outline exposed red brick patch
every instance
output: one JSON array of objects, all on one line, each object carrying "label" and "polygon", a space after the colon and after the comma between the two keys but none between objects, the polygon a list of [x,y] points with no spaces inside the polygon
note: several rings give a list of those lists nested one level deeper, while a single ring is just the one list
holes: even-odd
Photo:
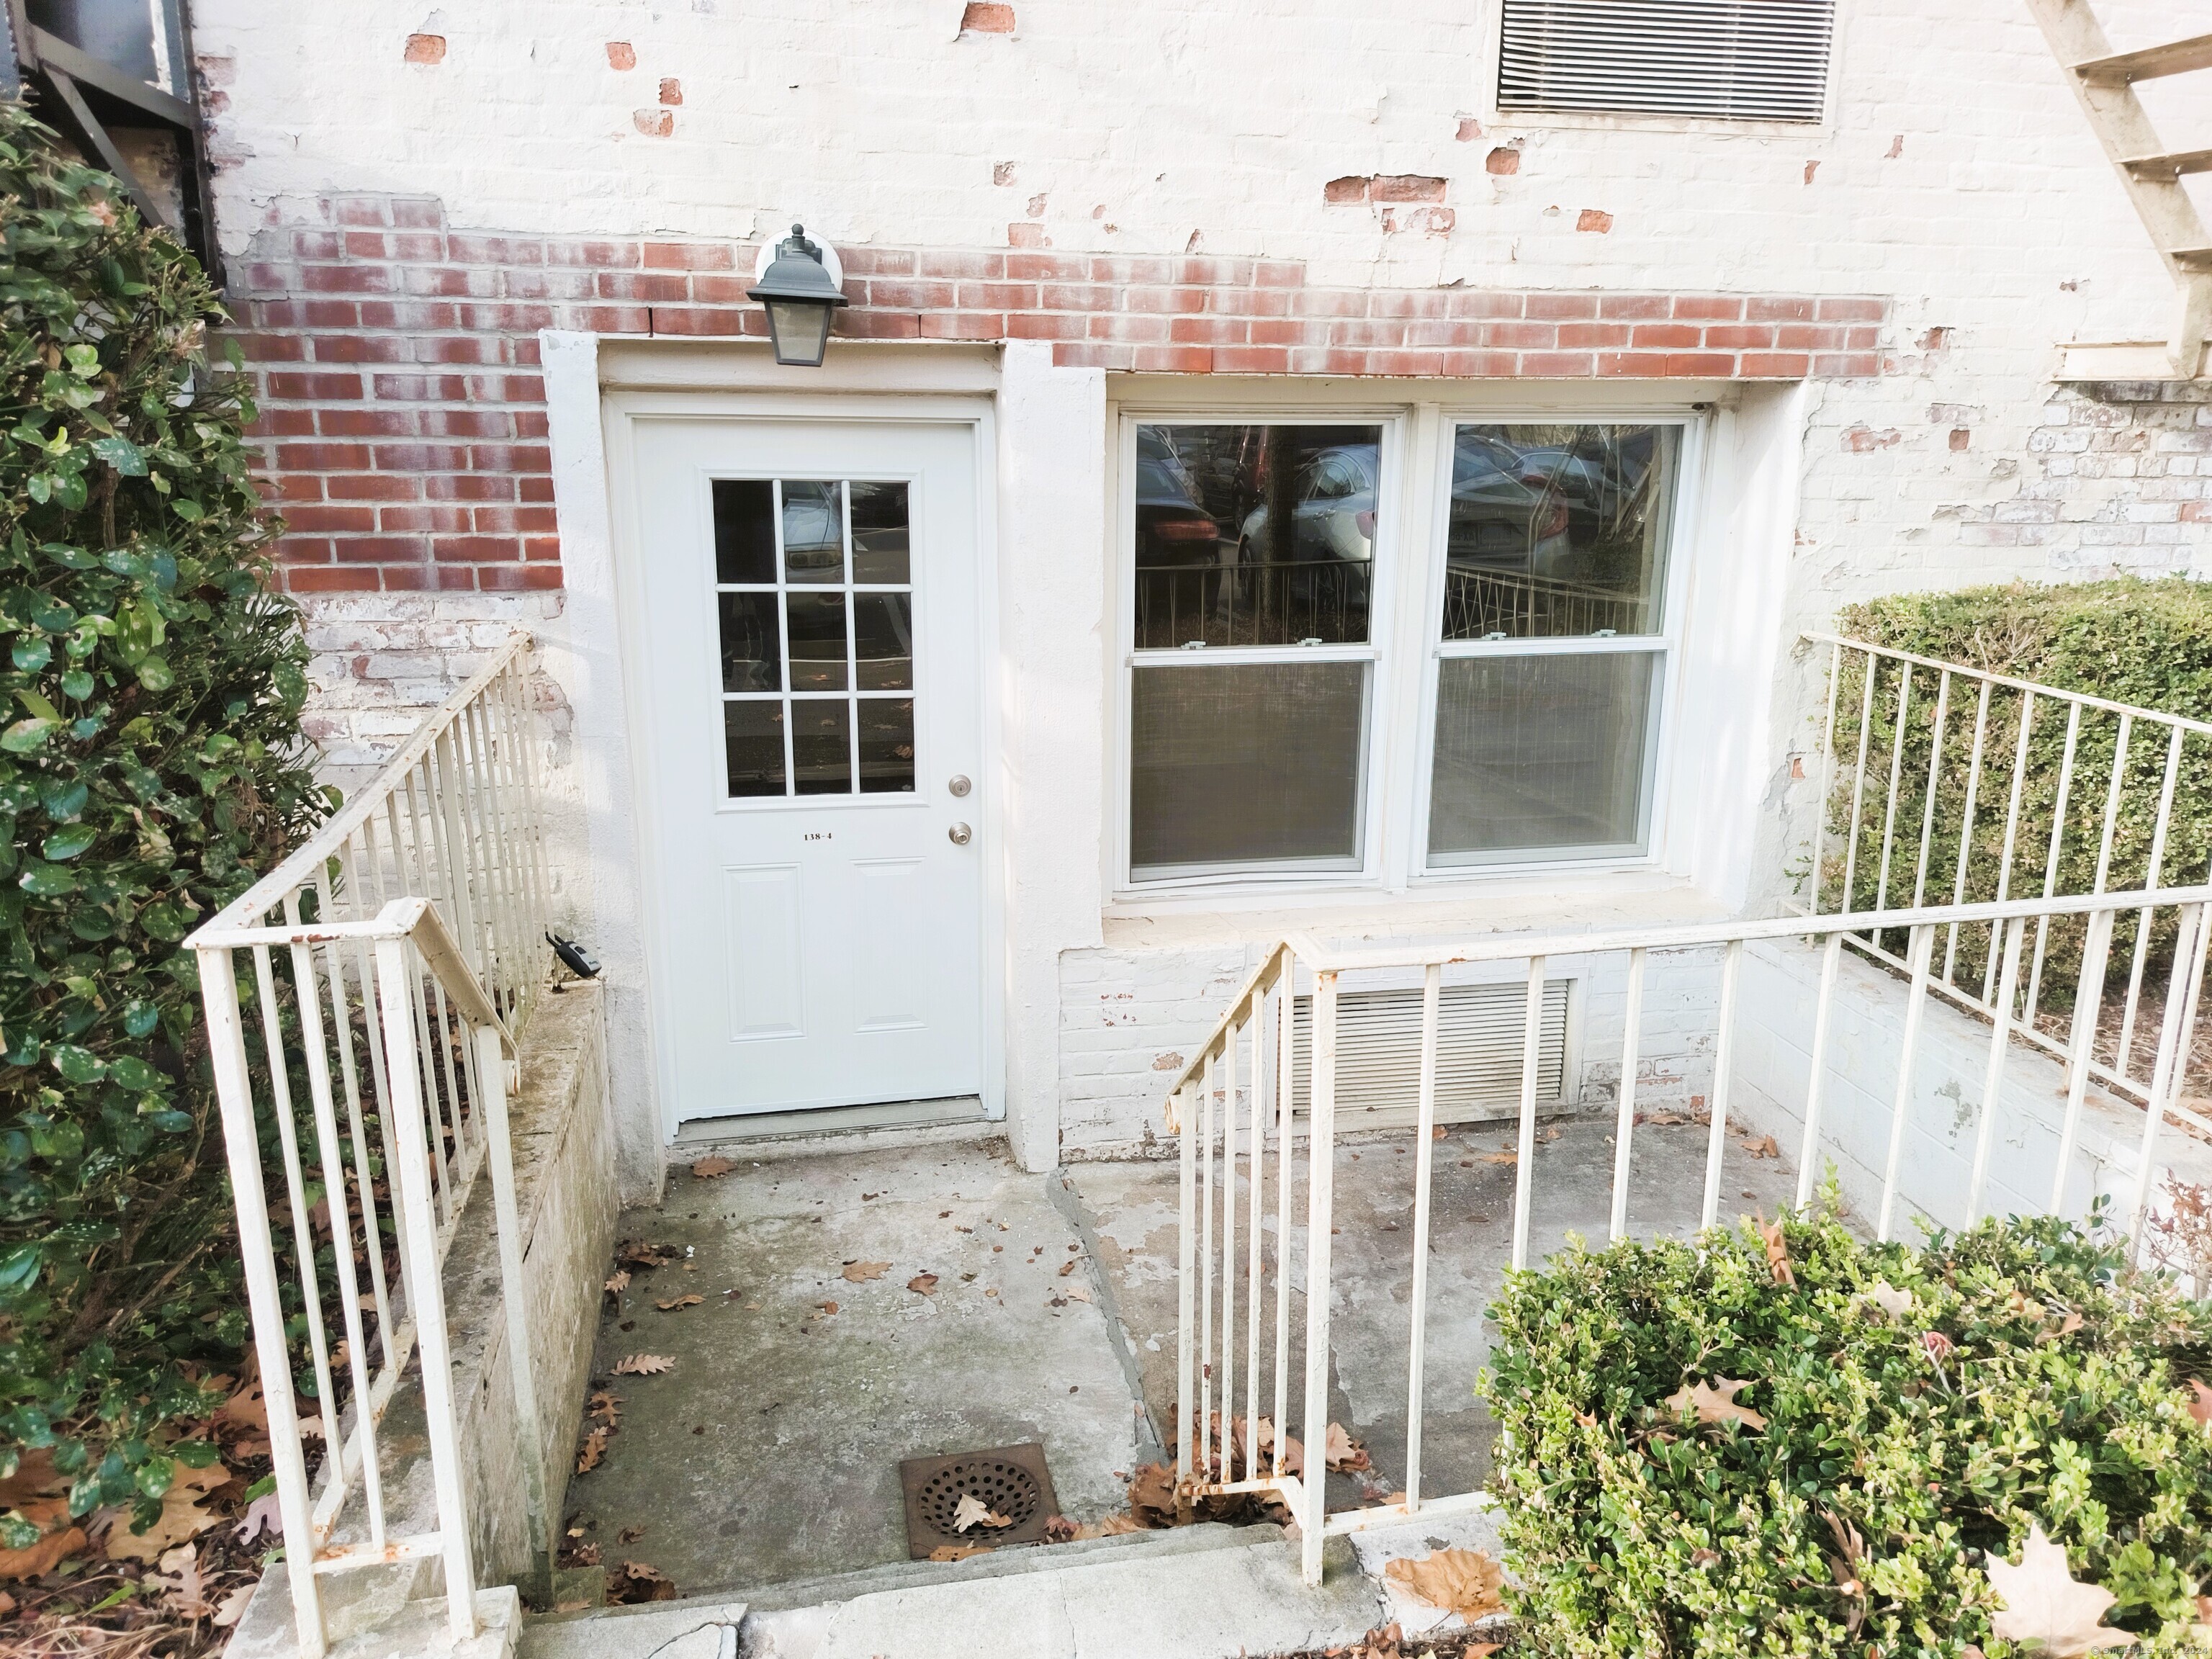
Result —
[{"label": "exposed red brick patch", "polygon": [[1032,218],[1042,217],[1046,210],[1048,197],[1044,193],[1041,192],[1029,198],[1025,210],[1027,216]]},{"label": "exposed red brick patch", "polygon": [[647,136],[660,137],[671,136],[674,129],[674,116],[672,111],[663,108],[646,108],[634,111],[634,120],[638,131]]},{"label": "exposed red brick patch", "polygon": [[1579,212],[1575,228],[1579,232],[1608,234],[1613,224],[1613,216],[1609,212],[1595,209],[1583,209]]},{"label": "exposed red brick patch", "polygon": [[1457,125],[1455,136],[1456,142],[1471,142],[1482,137],[1483,133],[1480,122],[1475,117],[1462,114],[1457,117]]},{"label": "exposed red brick patch", "polygon": [[1521,158],[1519,148],[1510,145],[1494,147],[1488,154],[1486,160],[1486,171],[1492,175],[1506,176],[1517,173]]},{"label": "exposed red brick patch", "polygon": [[631,43],[625,41],[611,41],[606,43],[605,51],[610,68],[618,71],[626,71],[635,69],[637,60],[635,52]]},{"label": "exposed red brick patch", "polygon": [[1942,351],[1948,349],[1954,334],[1953,329],[1948,325],[1930,328],[1919,336],[1917,343],[1918,349],[1924,351]]},{"label": "exposed red brick patch", "polygon": [[441,34],[414,33],[407,38],[404,52],[404,60],[410,64],[434,64],[443,62],[447,50],[447,40]]},{"label": "exposed red brick patch", "polygon": [[1010,186],[1015,182],[1016,165],[1012,160],[994,163],[992,178],[993,185],[1000,186]]},{"label": "exposed red brick patch", "polygon": [[680,106],[684,101],[680,80],[672,77],[661,79],[659,87],[659,102],[665,106]]},{"label": "exposed red brick patch", "polygon": [[1440,203],[1445,199],[1448,181],[1441,177],[1421,175],[1376,175],[1371,181],[1370,198],[1376,203]]},{"label": "exposed red brick patch", "polygon": [[1806,161],[1803,171],[1803,183],[1808,185],[1812,184],[1820,163],[1818,159]]},{"label": "exposed red brick patch", "polygon": [[1952,452],[1964,452],[1969,448],[1971,442],[1971,432],[1969,428],[1953,428],[1948,434],[1948,447]]},{"label": "exposed red brick patch", "polygon": [[1015,14],[1012,6],[995,0],[969,0],[962,16],[961,32],[1010,33],[1015,29]]},{"label": "exposed red brick patch", "polygon": [[1873,429],[1862,423],[1856,423],[1845,430],[1842,436],[1844,447],[1847,451],[1856,453],[1866,453],[1896,446],[1900,441],[1900,434],[1896,429]]},{"label": "exposed red brick patch", "polygon": [[1328,181],[1324,185],[1324,202],[1332,204],[1359,204],[1368,201],[1372,183],[1372,177],[1362,175],[1348,175]]},{"label": "exposed red brick patch", "polygon": [[1900,132],[1893,137],[1893,143],[1887,154],[1885,159],[1897,159],[1901,156],[1904,146],[1905,137]]},{"label": "exposed red brick patch", "polygon": [[1007,226],[1008,246],[1020,248],[1042,248],[1048,246],[1042,226],[1033,222],[1015,222]]}]

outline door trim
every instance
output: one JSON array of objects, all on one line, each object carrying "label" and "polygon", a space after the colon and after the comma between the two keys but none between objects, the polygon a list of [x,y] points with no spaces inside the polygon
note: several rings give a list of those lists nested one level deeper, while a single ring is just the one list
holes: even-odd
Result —
[{"label": "door trim", "polygon": [[1006,798],[998,650],[999,612],[994,410],[988,397],[865,392],[666,391],[603,386],[599,401],[609,492],[613,623],[630,774],[627,817],[634,840],[647,1031],[661,1146],[673,1145],[678,1131],[673,1035],[653,986],[670,983],[677,972],[662,921],[671,899],[659,861],[659,829],[652,694],[644,637],[643,532],[637,486],[640,445],[655,425],[827,423],[963,426],[970,429],[974,470],[979,682],[981,826],[986,842],[979,923],[980,1093],[986,1118],[1002,1121],[1006,1113]]}]

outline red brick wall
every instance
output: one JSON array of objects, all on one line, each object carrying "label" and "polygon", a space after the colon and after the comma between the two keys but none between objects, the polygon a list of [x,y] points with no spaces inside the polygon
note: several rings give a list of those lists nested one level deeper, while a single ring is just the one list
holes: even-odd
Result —
[{"label": "red brick wall", "polygon": [[[738,243],[496,236],[450,229],[437,201],[349,195],[325,201],[321,223],[271,225],[233,273],[237,336],[259,386],[270,489],[290,528],[281,548],[289,585],[298,592],[547,589],[561,582],[536,331],[549,327],[636,336],[760,336],[760,309],[745,299],[755,251]],[[1300,263],[1203,257],[1111,257],[1023,249],[969,252],[841,248],[852,306],[839,317],[841,335],[886,340],[1052,340],[1059,363],[1133,371],[1451,377],[1786,379],[1880,374],[1887,301],[1875,297],[1316,287]]]}]

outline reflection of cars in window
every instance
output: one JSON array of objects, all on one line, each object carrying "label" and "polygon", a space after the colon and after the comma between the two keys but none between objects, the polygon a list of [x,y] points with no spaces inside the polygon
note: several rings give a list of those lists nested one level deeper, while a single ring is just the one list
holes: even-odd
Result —
[{"label": "reflection of cars in window", "polygon": [[1462,428],[1455,437],[1447,551],[1448,564],[1518,568],[1545,575],[1566,574],[1574,551],[1570,530],[1579,475],[1568,483],[1565,452],[1551,451],[1552,465],[1540,452],[1523,453],[1480,433]]},{"label": "reflection of cars in window", "polygon": [[1138,562],[1144,568],[1212,566],[1218,562],[1219,526],[1198,503],[1198,489],[1180,457],[1164,434],[1154,428],[1139,428],[1135,501]]},{"label": "reflection of cars in window", "polygon": [[787,570],[790,573],[813,570],[840,572],[842,562],[842,505],[836,491],[787,483],[783,501],[783,532]]},{"label": "reflection of cars in window", "polygon": [[1279,547],[1270,531],[1267,507],[1264,501],[1247,516],[1242,527],[1237,556],[1240,565],[1273,562],[1365,563],[1372,559],[1379,451],[1372,446],[1339,446],[1320,451],[1300,468],[1294,485],[1290,546]]}]

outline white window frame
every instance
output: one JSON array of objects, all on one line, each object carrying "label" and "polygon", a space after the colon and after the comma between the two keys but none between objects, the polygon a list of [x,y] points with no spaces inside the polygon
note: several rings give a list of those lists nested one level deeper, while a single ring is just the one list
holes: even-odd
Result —
[{"label": "white window frame", "polygon": [[[1117,890],[1134,895],[1251,886],[1367,886],[1378,880],[1382,860],[1378,809],[1389,766],[1378,739],[1377,720],[1389,697],[1388,678],[1406,513],[1406,431],[1411,411],[1401,405],[1378,407],[1122,411],[1116,441],[1115,600],[1117,620],[1117,776],[1111,837]],[[1370,580],[1367,641],[1363,644],[1139,649],[1135,645],[1136,550],[1135,489],[1137,429],[1145,426],[1218,426],[1240,424],[1284,426],[1375,425],[1381,428],[1377,466],[1378,507]],[[1138,669],[1355,661],[1366,663],[1355,823],[1357,858],[1340,868],[1270,861],[1182,869],[1140,879],[1133,869],[1131,839],[1133,687]]]},{"label": "white window frame", "polygon": [[[1144,915],[1168,910],[1263,908],[1303,894],[1393,893],[1435,898],[1519,878],[1587,882],[1614,876],[1667,879],[1681,862],[1674,787],[1681,766],[1678,711],[1685,699],[1688,632],[1698,561],[1714,556],[1711,428],[1719,383],[1686,385],[1664,403],[1606,394],[1607,389],[1546,385],[1456,386],[1444,403],[1437,383],[1399,382],[1348,393],[1342,382],[1287,383],[1234,402],[1189,398],[1182,386],[1157,398],[1141,380],[1109,399],[1108,611],[1112,622],[1103,852],[1110,915]],[[1634,636],[1610,649],[1664,652],[1652,720],[1641,850],[1426,867],[1453,426],[1537,424],[1676,424],[1683,429],[1659,635]],[[1363,424],[1383,428],[1369,642],[1364,647],[1209,647],[1202,652],[1135,650],[1135,430],[1142,425]],[[1370,660],[1361,762],[1359,866],[1341,870],[1250,866],[1138,879],[1131,868],[1133,670],[1139,665],[1198,658],[1223,661]],[[1587,636],[1554,642],[1499,641],[1508,653],[1589,651]]]},{"label": "white window frame", "polygon": [[[1413,785],[1412,825],[1414,841],[1408,885],[1547,871],[1652,868],[1660,864],[1662,812],[1676,744],[1670,740],[1682,673],[1682,644],[1694,543],[1696,483],[1703,477],[1705,420],[1693,411],[1639,414],[1615,411],[1509,413],[1440,410],[1443,472],[1437,482],[1435,521],[1429,540],[1429,601],[1425,617],[1419,745]],[[1447,642],[1441,639],[1454,438],[1460,425],[1509,428],[1522,424],[1674,425],[1680,430],[1660,595],[1661,629],[1652,633],[1601,638],[1589,635]],[[1430,842],[1437,714],[1443,663],[1452,659],[1599,655],[1656,655],[1660,659],[1656,689],[1648,715],[1637,846],[1571,848],[1529,858],[1506,852],[1441,866],[1433,864]]]}]

